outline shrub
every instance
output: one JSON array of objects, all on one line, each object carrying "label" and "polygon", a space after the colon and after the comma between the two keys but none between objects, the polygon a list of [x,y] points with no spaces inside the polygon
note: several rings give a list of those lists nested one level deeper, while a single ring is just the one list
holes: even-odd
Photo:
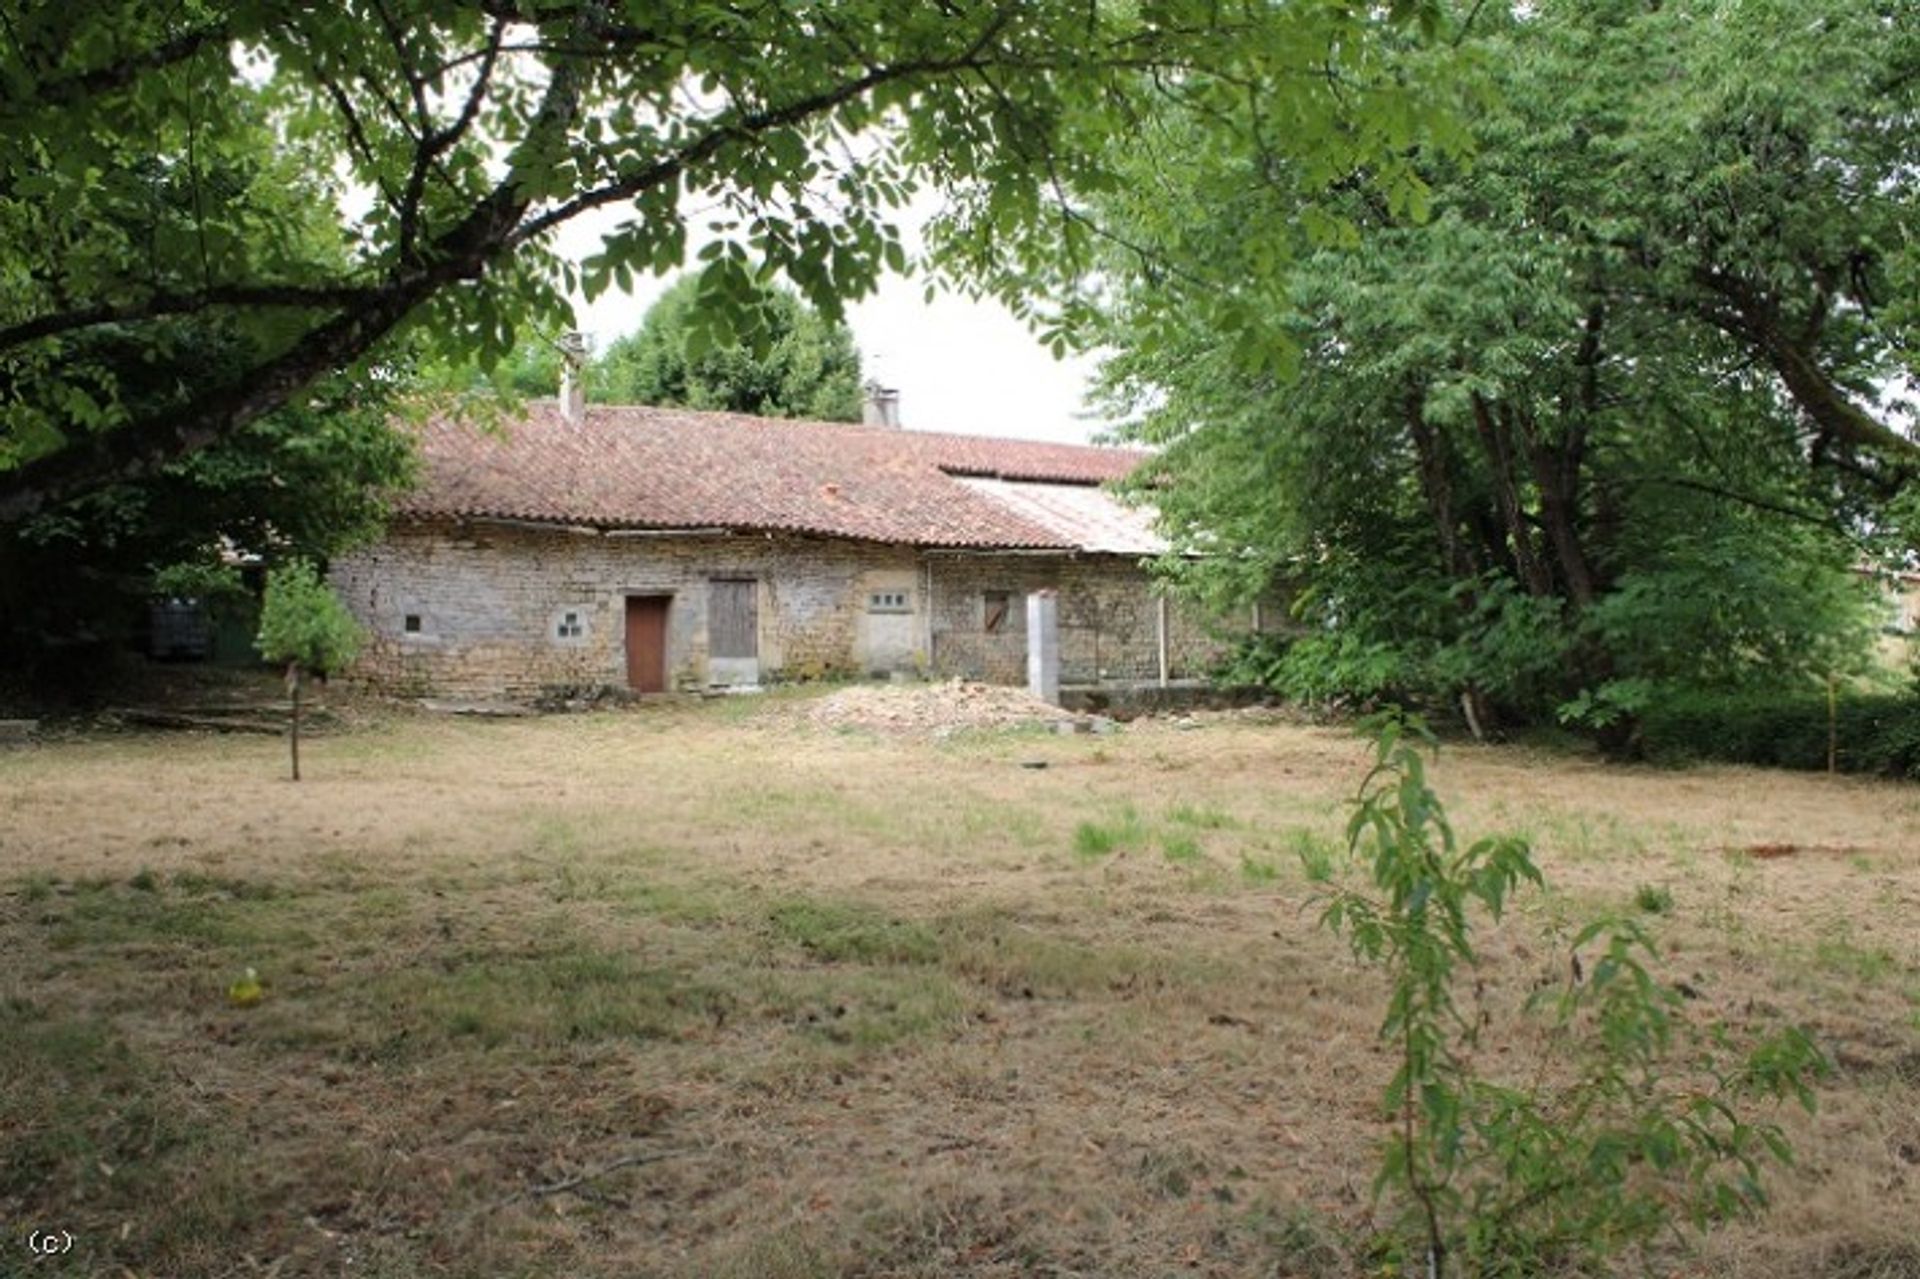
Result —
[{"label": "shrub", "polygon": [[1778,1127],[1742,1116],[1751,1103],[1791,1096],[1812,1109],[1810,1080],[1826,1070],[1826,1061],[1803,1031],[1789,1028],[1735,1056],[1728,1028],[1690,1023],[1680,994],[1653,975],[1659,949],[1632,918],[1600,920],[1576,934],[1568,986],[1536,993],[1525,1009],[1549,1018],[1561,1066],[1522,1081],[1486,1074],[1473,1049],[1492,1030],[1490,1009],[1462,1007],[1459,987],[1475,981],[1475,931],[1482,917],[1498,920],[1518,890],[1545,885],[1525,840],[1510,836],[1459,844],[1407,733],[1425,731],[1396,717],[1379,729],[1376,758],[1356,797],[1347,839],[1357,887],[1326,863],[1309,864],[1310,873],[1328,877],[1323,923],[1345,938],[1357,957],[1380,968],[1389,982],[1388,1004],[1378,1036],[1398,1060],[1382,1097],[1382,1117],[1391,1122],[1375,1193],[1393,1191],[1403,1232],[1387,1244],[1428,1275],[1520,1276],[1583,1266],[1613,1272],[1612,1260],[1675,1227],[1757,1210],[1766,1203],[1760,1180],[1765,1164],[1792,1158]]},{"label": "shrub", "polygon": [[1644,709],[1640,725],[1641,748],[1650,759],[1663,762],[1711,760],[1808,770],[1827,769],[1830,726],[1839,770],[1920,779],[1920,697],[1847,693],[1839,697],[1830,711],[1824,694],[1684,695],[1660,700]]}]

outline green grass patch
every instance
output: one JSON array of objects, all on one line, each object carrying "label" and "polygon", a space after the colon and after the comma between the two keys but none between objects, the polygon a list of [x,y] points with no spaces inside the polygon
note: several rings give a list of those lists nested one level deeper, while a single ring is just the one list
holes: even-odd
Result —
[{"label": "green grass patch", "polygon": [[1609,813],[1597,814],[1580,811],[1560,811],[1545,814],[1540,824],[1541,838],[1535,842],[1546,844],[1570,860],[1583,862],[1600,860],[1621,855],[1640,856],[1648,850],[1645,833]]},{"label": "green grass patch", "polygon": [[940,925],[944,970],[1006,996],[1070,998],[1113,992],[1207,986],[1226,979],[1226,969],[1216,961],[1191,954],[1131,946],[1088,943],[991,913],[949,919]]},{"label": "green grass patch", "polygon": [[1105,822],[1083,821],[1076,827],[1073,840],[1073,850],[1077,858],[1084,862],[1092,862],[1122,850],[1142,846],[1147,838],[1147,832],[1137,812],[1129,805],[1124,808],[1117,817]]},{"label": "green grass patch", "polygon": [[1182,803],[1171,807],[1166,814],[1167,820],[1175,824],[1206,830],[1219,830],[1230,829],[1238,825],[1235,819],[1223,810],[1213,806]]},{"label": "green grass patch", "polygon": [[1663,885],[1644,884],[1637,887],[1634,894],[1634,902],[1636,909],[1646,914],[1662,915],[1670,913],[1675,905],[1672,891]]},{"label": "green grass patch", "polygon": [[1280,876],[1280,867],[1277,859],[1244,853],[1240,857],[1239,870],[1242,881],[1251,886],[1262,886],[1274,884]]},{"label": "green grass patch", "polygon": [[794,901],[775,906],[768,916],[777,934],[824,961],[870,964],[932,964],[940,958],[940,943],[925,925],[893,918],[865,906],[824,901]]},{"label": "green grass patch", "polygon": [[668,922],[699,927],[707,927],[741,917],[745,907],[738,894],[719,886],[677,883],[649,878],[644,882],[615,884],[607,896],[615,908],[639,913]]},{"label": "green grass patch", "polygon": [[1343,851],[1340,845],[1316,829],[1305,827],[1292,827],[1285,832],[1284,839],[1287,848],[1299,862],[1308,879],[1317,883],[1323,883],[1331,879]]},{"label": "green grass patch", "polygon": [[1811,956],[1815,966],[1823,971],[1867,984],[1879,983],[1898,968],[1898,962],[1891,952],[1882,947],[1860,945],[1853,938],[1851,929],[1843,925],[1833,928],[1814,945]]},{"label": "green grass patch", "polygon": [[946,1032],[966,1021],[969,1005],[962,988],[942,971],[916,967],[842,970],[765,970],[743,973],[737,986],[740,1016],[779,1019],[812,1041],[861,1052],[884,1049],[905,1041]]},{"label": "green grass patch", "polygon": [[1163,854],[1167,861],[1179,865],[1190,865],[1198,863],[1204,859],[1204,853],[1197,839],[1190,834],[1177,834],[1169,832],[1162,835],[1161,842]]},{"label": "green grass patch", "polygon": [[564,1045],[627,1039],[662,1039],[723,1018],[733,1001],[723,984],[683,965],[650,964],[634,953],[569,944],[543,953],[487,957],[394,970],[352,983],[270,993],[256,1016],[263,1033],[286,1045],[316,1047],[355,1061],[396,1064],[467,1046],[545,1050]]},{"label": "green grass patch", "polygon": [[157,877],[145,888],[100,881],[80,881],[42,916],[49,944],[56,949],[118,948],[159,945],[219,958],[241,952],[254,953],[310,942],[301,911],[293,900],[270,885],[180,875],[162,885]]},{"label": "green grass patch", "polygon": [[199,1131],[179,1107],[166,1104],[157,1088],[155,1068],[138,1056],[107,1019],[89,1015],[67,1015],[25,1000],[8,999],[0,1009],[0,1125],[8,1138],[0,1143],[0,1197],[85,1200],[123,1189],[166,1152],[195,1141]]}]

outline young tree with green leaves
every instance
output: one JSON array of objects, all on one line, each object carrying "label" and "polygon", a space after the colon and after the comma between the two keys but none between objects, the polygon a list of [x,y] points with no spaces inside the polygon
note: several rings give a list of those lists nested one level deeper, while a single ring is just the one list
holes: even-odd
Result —
[{"label": "young tree with green leaves", "polygon": [[263,603],[257,647],[268,662],[285,663],[291,710],[289,736],[292,780],[300,780],[299,751],[302,683],[307,674],[326,676],[343,668],[359,653],[362,632],[346,608],[310,561],[295,560],[269,572]]},{"label": "young tree with green leaves", "polygon": [[[1378,47],[1390,31],[1437,28],[1444,0],[1358,6],[1339,0],[1229,7],[1202,0],[1090,6],[1077,0],[960,0],[935,6],[864,0],[771,4],[621,0],[384,0],[57,4],[0,0],[8,40],[0,50],[0,523],[13,523],[106,483],[139,479],[298,401],[324,374],[376,366],[408,338],[434,363],[493,365],[529,330],[570,328],[568,301],[683,266],[691,221],[706,223],[704,289],[744,326],[757,288],[782,276],[827,318],[907,262],[896,218],[916,191],[936,187],[950,197],[934,257],[974,281],[1089,247],[1087,229],[1059,216],[1059,192],[1113,182],[1103,143],[1128,130],[1152,102],[1235,98],[1286,115],[1286,151],[1332,174],[1365,168],[1390,183],[1405,168],[1403,123],[1421,111],[1418,87],[1375,79]],[[224,157],[255,148],[263,131],[288,168],[315,176],[304,189],[331,243],[299,237],[215,180]],[[182,377],[173,338],[182,323],[228,334],[235,346],[216,377]],[[618,216],[597,250],[577,265],[556,255],[552,237],[573,219],[601,211]],[[164,395],[130,394],[133,371],[168,389]],[[1024,308],[1024,288],[993,283]]]},{"label": "young tree with green leaves", "polygon": [[[1814,1083],[1831,1067],[1801,1027],[1765,1028],[1741,1043],[1726,1024],[1701,1025],[1688,1016],[1684,995],[1659,978],[1660,950],[1643,926],[1630,916],[1602,917],[1571,936],[1565,984],[1538,990],[1517,1009],[1506,1009],[1480,978],[1479,931],[1500,921],[1523,890],[1546,887],[1527,842],[1511,835],[1461,842],[1429,782],[1421,746],[1433,744],[1423,725],[1394,713],[1376,725],[1374,762],[1358,788],[1348,826],[1348,866],[1323,853],[1308,857],[1306,870],[1324,889],[1322,922],[1387,979],[1388,997],[1378,1036],[1396,1064],[1380,1100],[1388,1127],[1375,1194],[1392,1197],[1401,1225],[1386,1241],[1429,1279],[1616,1272],[1619,1259],[1670,1231],[1760,1211],[1767,1202],[1762,1180],[1769,1165],[1791,1163],[1793,1153],[1777,1123],[1756,1115],[1789,1100],[1812,1112]],[[1507,1013],[1541,1019],[1553,1061],[1524,1078],[1505,1077],[1479,1045],[1504,1030]],[[1476,1002],[1462,1003],[1471,976]]]}]

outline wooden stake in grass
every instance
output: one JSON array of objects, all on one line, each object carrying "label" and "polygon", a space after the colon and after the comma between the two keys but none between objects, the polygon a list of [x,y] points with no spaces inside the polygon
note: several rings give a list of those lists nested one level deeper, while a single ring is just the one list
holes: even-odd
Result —
[{"label": "wooden stake in grass", "polygon": [[299,743],[302,682],[307,672],[325,675],[344,667],[358,652],[362,638],[359,627],[310,562],[297,560],[269,573],[256,645],[266,660],[286,663],[291,708],[290,731],[291,777],[300,780]]}]

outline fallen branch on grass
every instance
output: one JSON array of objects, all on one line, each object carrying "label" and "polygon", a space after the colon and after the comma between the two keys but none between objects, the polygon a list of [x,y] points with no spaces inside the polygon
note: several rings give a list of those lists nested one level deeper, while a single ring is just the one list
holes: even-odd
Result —
[{"label": "fallen branch on grass", "polygon": [[634,1153],[614,1160],[597,1168],[553,1182],[533,1185],[517,1191],[500,1201],[495,1207],[501,1208],[523,1197],[537,1199],[568,1193],[578,1193],[592,1199],[599,1196],[585,1194],[585,1188],[594,1182],[618,1170],[660,1162],[692,1153],[683,1149]]}]

